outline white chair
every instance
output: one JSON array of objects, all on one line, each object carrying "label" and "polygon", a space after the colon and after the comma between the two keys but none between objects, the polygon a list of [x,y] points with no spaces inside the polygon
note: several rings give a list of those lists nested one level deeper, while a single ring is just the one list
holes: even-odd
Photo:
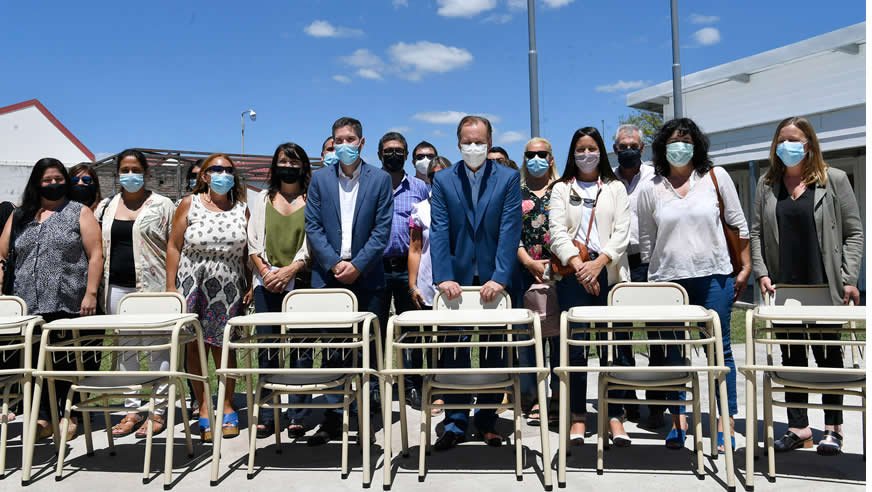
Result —
[{"label": "white chair", "polygon": [[[863,455],[865,460],[866,413],[865,409],[866,373],[861,363],[863,354],[860,348],[866,342],[857,340],[857,335],[866,332],[856,326],[856,321],[865,321],[865,307],[833,306],[828,287],[820,285],[802,286],[801,285],[775,285],[775,296],[766,296],[766,305],[746,312],[746,344],[747,364],[738,369],[746,378],[747,435],[746,466],[746,488],[753,489],[754,459],[757,452],[756,440],[757,406],[756,398],[757,372],[763,373],[763,412],[766,451],[768,455],[768,480],[773,483],[776,479],[775,465],[773,407],[855,411],[862,412],[863,430]],[[786,345],[789,350],[808,350],[811,346],[824,345],[826,350],[851,348],[852,368],[797,367],[776,365],[771,354],[773,345]],[[813,394],[836,394],[860,397],[861,405],[803,404],[773,400],[773,394],[790,392]],[[765,364],[757,364],[754,356],[757,343],[766,345],[767,359]],[[789,334],[836,334],[833,340],[809,339],[805,337],[789,338]],[[775,333],[786,334],[786,338],[772,339]]]},{"label": "white chair", "polygon": [[[26,440],[28,436],[27,427],[30,415],[31,386],[33,366],[32,361],[33,330],[42,323],[42,318],[35,316],[28,316],[26,304],[22,299],[12,296],[0,296],[0,363],[0,390],[2,390],[2,409],[0,409],[0,457],[0,479],[5,478],[6,466],[6,455],[8,440],[8,415],[10,406],[22,403],[22,426],[21,439],[22,456],[27,447]],[[11,361],[18,357],[17,367],[11,367]]]},{"label": "white chair", "polygon": [[[352,402],[356,400],[358,405],[358,440],[363,452],[363,486],[369,487],[371,480],[369,456],[371,441],[368,405],[369,378],[376,372],[369,368],[370,357],[376,357],[380,368],[381,347],[377,317],[372,313],[357,313],[357,298],[348,289],[298,289],[287,294],[283,303],[283,313],[259,313],[230,319],[225,330],[221,366],[216,372],[219,376],[219,402],[224,398],[227,378],[243,379],[246,384],[246,397],[251,413],[248,420],[249,432],[248,479],[254,479],[254,463],[256,451],[256,426],[261,410],[274,410],[275,416],[277,453],[281,442],[279,410],[285,408],[343,408],[341,473],[344,479],[348,476],[349,415]],[[230,350],[237,349],[256,352],[261,350],[280,351],[284,360],[291,351],[322,349],[322,360],[326,362],[328,350],[351,351],[352,365],[346,368],[290,368],[286,367],[272,368],[230,368],[227,364]],[[312,393],[342,395],[343,401],[335,404],[314,402],[294,404],[281,402],[281,395],[303,395]],[[232,342],[229,337],[231,327],[247,326],[251,329],[262,325],[281,325],[281,334],[249,335]],[[212,477],[210,485],[217,486],[222,435],[219,431],[213,454]],[[376,336],[376,354],[370,354],[370,332]],[[257,386],[252,385],[254,375],[258,375]],[[264,391],[271,393],[263,397]]]},{"label": "white chair", "polygon": [[[197,379],[208,385],[208,377],[179,372],[181,349],[188,341],[196,341],[201,352],[201,373],[206,374],[202,333],[195,315],[184,314],[184,299],[177,293],[136,293],[125,296],[119,303],[118,314],[59,320],[44,326],[36,374],[38,386],[44,377],[48,382],[52,394],[55,378],[73,381],[66,398],[64,412],[64,424],[58,433],[56,409],[52,409],[53,428],[59,452],[58,456],[56,480],[62,479],[66,450],[66,435],[71,411],[76,410],[83,413],[103,413],[106,424],[107,437],[110,454],[115,455],[114,441],[111,430],[110,412],[148,412],[148,418],[153,419],[156,409],[167,407],[165,464],[164,469],[164,489],[171,484],[176,395],[185,402],[185,378]],[[162,351],[170,351],[170,367],[168,371],[151,371],[129,372],[120,370],[90,371],[84,369],[84,358],[95,352],[110,354],[133,351],[149,354]],[[152,426],[148,426],[142,479],[145,484],[149,480],[153,434]],[[51,362],[57,357],[76,357],[76,371],[55,371]],[[194,456],[186,404],[181,404],[188,456]],[[122,405],[113,405],[109,399],[127,398],[133,396],[139,397],[144,402],[137,408],[128,408]],[[67,330],[72,332],[72,338],[51,345],[48,334],[54,330]],[[94,454],[89,417],[83,417],[87,452],[89,456]],[[139,340],[138,345],[125,345],[118,342],[127,339]],[[72,401],[75,393],[82,393],[82,401],[74,405]],[[33,406],[37,409],[39,395],[35,395]],[[167,387],[166,393],[159,392],[159,387]],[[31,433],[35,432],[35,419],[31,426]],[[160,398],[165,398],[163,402],[155,403]],[[211,409],[211,398],[206,413]]]},{"label": "white chair", "polygon": [[[418,478],[423,481],[426,470],[425,457],[429,452],[431,436],[431,409],[497,409],[502,404],[432,404],[432,395],[484,393],[503,394],[509,386],[513,390],[514,434],[516,457],[515,473],[518,480],[522,480],[522,442],[521,437],[520,372],[536,373],[539,381],[539,401],[543,412],[547,412],[544,380],[547,375],[542,356],[541,334],[538,316],[527,310],[512,309],[509,297],[503,292],[488,304],[481,300],[479,287],[463,287],[461,295],[451,301],[437,292],[432,312],[416,311],[392,317],[388,327],[388,348],[385,352],[386,401],[390,401],[391,379],[396,376],[399,395],[404,395],[404,375],[410,372],[402,367],[402,350],[434,351],[428,369],[410,369],[423,376],[419,463]],[[467,350],[478,346],[480,351],[495,350],[508,351],[507,366],[454,369],[436,367],[439,354],[461,348]],[[535,347],[537,366],[529,368],[512,368],[515,348],[531,345]],[[385,488],[389,488],[391,483],[390,406],[383,408],[385,424]],[[542,427],[542,434],[544,482],[547,491],[551,489],[547,427]],[[405,403],[400,403],[402,454],[408,457],[408,438]],[[457,338],[464,335],[470,336],[470,341],[439,341],[440,338]],[[464,327],[456,330],[437,330],[439,326]],[[404,328],[419,327],[420,331],[402,332]],[[516,340],[517,335],[529,335],[528,340]],[[392,370],[394,358],[400,365],[397,370]],[[470,313],[461,317],[456,316],[458,311]],[[477,341],[472,340],[473,334],[482,337]],[[424,326],[432,327],[433,331],[424,331]],[[499,315],[493,311],[505,311],[505,315]],[[520,329],[522,324],[527,324],[530,328]],[[482,339],[489,334],[488,340]]]}]

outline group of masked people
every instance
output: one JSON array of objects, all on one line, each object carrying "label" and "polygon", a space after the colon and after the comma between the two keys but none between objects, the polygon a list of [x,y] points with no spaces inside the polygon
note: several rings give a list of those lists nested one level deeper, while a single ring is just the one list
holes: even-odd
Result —
[{"label": "group of masked people", "polygon": [[[503,295],[539,314],[550,367],[559,366],[559,316],[571,307],[606,305],[610,289],[620,282],[671,281],[683,286],[691,303],[717,311],[722,331],[730,416],[718,422],[718,445],[723,451],[725,434],[734,442],[733,416],[737,413],[736,372],[730,341],[731,306],[742,294],[753,273],[762,291],[773,292],[776,284],[829,284],[833,305],[859,301],[858,281],[863,245],[863,226],[847,174],[825,164],[817,137],[808,119],[793,117],[778,123],[770,149],[770,168],[759,180],[749,228],[731,177],[709,157],[709,139],[690,118],[667,121],[650,140],[651,164],[641,162],[646,141],[638,127],[623,125],[616,132],[612,148],[619,161],[614,169],[601,133],[589,126],[573,133],[562,175],[558,172],[550,141],[536,137],[527,142],[520,167],[501,148],[492,146],[492,126],[486,118],[467,115],[456,127],[461,161],[453,164],[426,141],[410,149],[402,134],[389,131],[377,143],[381,168],[365,163],[360,156],[366,142],[359,120],[340,117],[320,149],[324,168],[312,172],[309,156],[299,144],[283,143],[274,150],[267,185],[250,204],[236,165],[226,154],[214,154],[196,163],[188,174],[190,194],[176,203],[145,186],[149,168],[144,154],[132,149],[120,153],[115,162],[122,191],[109,198],[100,197],[96,172],[86,164],[67,170],[57,159],[43,158],[35,164],[18,208],[0,207],[0,240],[4,293],[23,297],[30,311],[49,321],[98,313],[115,314],[119,299],[131,292],[179,292],[184,298],[188,312],[198,314],[210,356],[219,361],[226,322],[252,304],[257,312],[280,311],[285,293],[298,288],[348,288],[357,298],[359,310],[377,313],[383,331],[390,313],[432,308],[435,294],[456,299],[464,286],[478,286],[484,303]],[[549,411],[534,405],[535,375],[522,378],[522,401],[529,425],[556,425],[559,384],[552,373]],[[570,375],[570,441],[582,445],[586,432],[586,373]],[[666,447],[683,448],[687,429],[682,392],[648,392],[648,398],[674,401]],[[605,411],[611,443],[619,447],[631,445],[623,421],[640,417],[639,405],[610,404]],[[433,448],[445,451],[468,439],[469,411],[445,410],[444,430]],[[115,436],[164,430],[161,410],[149,422],[135,410],[141,403],[132,397],[124,403],[132,410],[111,430]],[[775,447],[782,451],[810,445],[811,435],[806,409],[789,408],[789,429]],[[843,440],[841,411],[825,410],[825,436],[818,444],[819,454],[838,454]],[[681,346],[668,343],[684,333],[664,331],[664,344],[650,346],[650,365],[684,364]],[[342,409],[328,409],[307,443],[319,446],[341,435]],[[500,447],[496,410],[480,409],[473,416],[478,438]],[[219,425],[224,436],[238,435],[239,417],[232,404],[233,384],[230,380]],[[308,407],[287,410],[287,433],[294,439],[307,435]],[[735,274],[721,221],[740,231],[741,267]],[[842,367],[842,351],[815,346],[812,352],[819,367]],[[470,367],[469,349],[445,351],[437,363],[446,368]],[[420,409],[421,377],[406,376],[405,403]],[[39,439],[51,436],[48,398],[42,398],[37,433]],[[620,346],[610,354],[615,365],[635,365],[631,346]],[[506,365],[502,351],[486,351],[478,361],[483,368]],[[785,365],[808,365],[806,352],[781,348]],[[151,370],[168,370],[170,353],[152,353],[147,362]],[[649,405],[647,426],[665,426],[665,408]],[[260,438],[275,430],[272,411],[263,413],[256,429]],[[568,353],[571,365],[587,365],[588,349],[572,345]],[[289,365],[312,368],[313,352],[294,351]],[[140,359],[133,350],[120,358],[121,370],[139,371]],[[434,403],[469,403],[473,395],[435,395]],[[337,352],[323,355],[322,365],[338,367],[351,362]],[[405,351],[404,367],[424,367],[420,351]],[[195,373],[200,366],[198,350],[186,350],[186,364]],[[276,367],[278,358],[263,350],[259,356],[260,367]],[[196,414],[204,440],[212,437],[207,416]],[[533,347],[521,351],[519,365],[533,365]],[[201,382],[192,383],[196,404],[206,397]],[[500,395],[481,394],[477,403],[499,403]],[[806,394],[787,394],[788,402],[807,402]],[[78,416],[72,416],[68,439],[76,436]],[[375,409],[381,404],[377,385],[371,385]],[[67,383],[58,382],[57,397],[65,399]],[[825,394],[823,402],[838,404],[843,397]],[[261,334],[279,333],[278,326],[257,328]],[[312,396],[293,395],[291,403],[306,403]],[[403,171],[411,154],[415,176]],[[96,355],[85,362],[94,370],[101,364]],[[614,397],[636,398],[635,391],[622,391]]]}]

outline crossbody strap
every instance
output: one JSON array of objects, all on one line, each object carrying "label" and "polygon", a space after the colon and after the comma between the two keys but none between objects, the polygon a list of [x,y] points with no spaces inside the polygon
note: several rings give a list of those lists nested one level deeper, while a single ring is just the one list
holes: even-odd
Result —
[{"label": "crossbody strap", "polygon": [[603,188],[600,186],[594,200],[594,205],[591,212],[591,215],[588,226],[584,244],[585,248],[587,248],[590,236],[591,231],[595,216],[595,211],[598,203],[598,199]]},{"label": "crossbody strap", "polygon": [[717,197],[719,206],[720,219],[723,225],[727,225],[724,215],[724,204],[721,195],[719,191],[719,185],[713,168],[709,170],[709,173],[713,182]]}]

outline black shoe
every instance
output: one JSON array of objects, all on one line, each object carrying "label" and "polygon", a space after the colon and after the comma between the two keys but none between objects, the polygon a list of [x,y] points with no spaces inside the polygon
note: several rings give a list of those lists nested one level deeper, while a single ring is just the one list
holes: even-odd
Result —
[{"label": "black shoe", "polygon": [[275,421],[266,421],[258,425],[263,425],[263,428],[257,428],[256,434],[258,439],[263,439],[269,437],[274,434],[275,425]]},{"label": "black shoe", "polygon": [[[488,445],[494,447],[499,447],[503,444],[503,439],[501,436],[495,437],[489,439],[485,437],[487,433],[481,432],[481,439]],[[489,430],[489,433],[496,434],[495,432]]]},{"label": "black shoe", "polygon": [[412,409],[420,411],[421,409],[421,398],[420,394],[416,388],[410,388],[407,392],[405,401]]},{"label": "black shoe", "polygon": [[300,422],[291,418],[287,431],[289,439],[295,439],[303,437],[306,433],[306,429],[304,425]]},{"label": "black shoe", "polygon": [[437,451],[444,451],[452,448],[466,441],[465,435],[458,434],[451,432],[446,431],[433,445],[433,449]]},{"label": "black shoe", "polygon": [[321,424],[316,432],[308,438],[307,443],[310,446],[319,446],[325,444],[331,440],[335,440],[341,437],[341,421],[336,417],[327,417]]},{"label": "black shoe", "polygon": [[640,414],[640,410],[639,405],[626,405],[625,408],[625,420],[636,422],[640,420],[641,415]]}]

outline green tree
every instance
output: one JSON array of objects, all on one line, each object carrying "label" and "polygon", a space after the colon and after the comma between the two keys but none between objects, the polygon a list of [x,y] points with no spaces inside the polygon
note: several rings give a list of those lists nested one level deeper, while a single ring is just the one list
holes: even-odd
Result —
[{"label": "green tree", "polygon": [[663,124],[663,116],[658,113],[641,110],[634,110],[628,115],[622,115],[619,120],[619,124],[629,124],[637,126],[642,131],[642,138],[646,145],[651,143],[656,132]]}]

